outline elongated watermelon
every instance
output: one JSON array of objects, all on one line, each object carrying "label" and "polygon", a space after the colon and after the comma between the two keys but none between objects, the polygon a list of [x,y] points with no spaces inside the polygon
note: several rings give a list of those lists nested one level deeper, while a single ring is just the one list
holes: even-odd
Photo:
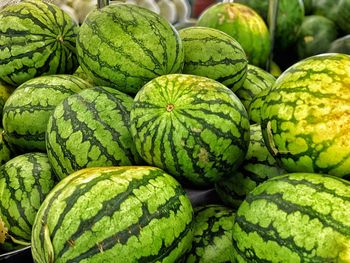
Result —
[{"label": "elongated watermelon", "polygon": [[247,56],[249,63],[258,66],[265,68],[269,54],[271,46],[269,34],[266,24],[260,15],[250,7],[238,3],[226,2],[219,2],[207,8],[199,17],[196,25],[199,26],[214,28],[222,31],[228,34],[238,41],[243,48]]},{"label": "elongated watermelon", "polygon": [[0,216],[5,225],[8,229],[9,234],[15,238],[24,241],[30,242],[32,226],[37,212],[45,197],[56,183],[56,179],[50,165],[46,154],[42,153],[27,153],[22,155],[17,156],[10,160],[0,167]]},{"label": "elongated watermelon", "polygon": [[137,94],[130,114],[131,124],[131,132],[138,152],[148,164],[162,168],[182,182],[195,187],[208,187],[237,168],[244,158],[249,144],[249,120],[243,105],[232,91],[222,84],[214,80],[205,77],[185,74],[169,74],[154,79],[146,84]]},{"label": "elongated watermelon", "polygon": [[69,74],[74,72],[78,65],[76,50],[76,38],[78,27],[69,15],[65,13],[58,7],[54,5],[43,1],[35,0],[24,0],[17,4],[7,6],[0,11],[0,79],[10,84],[17,86],[28,80],[42,75],[59,74]]},{"label": "elongated watermelon", "polygon": [[115,167],[87,168],[76,172],[65,178],[51,191],[38,211],[33,227],[32,236],[32,254],[36,263],[51,262],[61,263],[79,262],[174,262],[190,249],[193,236],[192,224],[193,218],[193,211],[190,201],[181,185],[172,177],[159,169],[151,167],[120,166]]},{"label": "elongated watermelon", "polygon": [[19,152],[41,151],[46,152],[45,140],[45,136],[48,120],[55,107],[65,98],[84,89],[92,87],[91,85],[78,77],[75,76],[62,74],[63,75],[54,75],[38,77],[27,81],[21,85],[13,92],[4,105],[3,111],[2,124],[4,128],[4,137],[8,142],[12,148]]},{"label": "elongated watermelon", "polygon": [[276,160],[289,172],[312,172],[329,174],[339,176],[346,176],[350,174],[350,134],[348,130],[350,126],[350,117],[349,113],[350,105],[350,55],[329,53],[315,56],[305,59],[295,64],[288,69],[279,77],[266,97],[261,109],[262,120],[261,125],[263,134],[267,147]]},{"label": "elongated watermelon", "polygon": [[181,40],[176,30],[166,19],[155,13],[145,8],[132,4],[124,4],[120,3],[106,6],[104,8],[95,10],[89,13],[89,14],[80,28],[77,39],[77,49],[79,57],[79,61],[83,71],[87,73],[97,85],[112,87],[124,92],[134,94],[148,81],[158,76],[170,73],[177,73],[182,71],[184,60],[184,51]]},{"label": "elongated watermelon", "polygon": [[350,182],[339,178],[320,174],[304,173],[294,173],[272,178],[255,188],[246,198],[237,211],[233,231],[234,245],[237,251],[236,260],[240,262],[284,262],[288,263],[303,262],[350,262]]},{"label": "elongated watermelon", "polygon": [[235,214],[233,210],[221,205],[216,205],[208,205],[195,208],[194,220],[193,225],[194,236],[190,252],[186,256],[185,263],[197,263],[195,262],[209,263],[234,262],[235,258],[232,235]]},{"label": "elongated watermelon", "polygon": [[182,73],[202,76],[217,80],[232,90],[235,91],[241,87],[247,75],[247,67],[248,63],[246,55],[242,47],[234,38],[220,30],[205,27],[193,26],[179,30],[179,34],[184,46],[185,58],[184,68]]},{"label": "elongated watermelon", "polygon": [[46,133],[46,147],[49,159],[53,169],[59,178],[63,178],[75,171],[88,167],[120,165],[128,165],[139,164],[141,161],[131,137],[129,116],[133,101],[132,97],[114,89],[106,87],[95,87],[81,91],[76,94],[69,96],[58,104],[51,115],[48,121]]}]

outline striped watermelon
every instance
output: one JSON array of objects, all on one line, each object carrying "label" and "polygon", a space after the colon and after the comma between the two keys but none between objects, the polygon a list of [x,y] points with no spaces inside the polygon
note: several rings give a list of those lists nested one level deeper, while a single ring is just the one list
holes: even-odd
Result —
[{"label": "striped watermelon", "polygon": [[230,89],[216,81],[205,77],[185,74],[169,74],[154,79],[146,84],[136,95],[130,116],[131,122],[131,132],[138,152],[148,164],[159,167],[170,173],[182,182],[194,186],[207,187],[233,171],[243,160],[249,144],[249,121],[243,105]]},{"label": "striped watermelon", "polygon": [[260,124],[261,122],[261,110],[263,106],[265,99],[265,98],[269,93],[272,86],[270,88],[266,89],[264,89],[253,98],[249,105],[247,112],[251,123],[256,123]]},{"label": "striped watermelon", "polygon": [[227,34],[219,30],[205,27],[192,26],[179,31],[179,34],[184,46],[185,58],[184,68],[182,73],[202,76],[217,80],[232,90],[235,91],[241,87],[245,79],[247,72],[247,68],[248,62],[244,51],[240,44],[233,38]]},{"label": "striped watermelon", "polygon": [[106,6],[103,8],[91,11],[80,28],[77,39],[77,48],[80,64],[83,70],[91,77],[95,84],[104,86],[113,87],[126,93],[135,94],[145,83],[154,78],[164,74],[181,72],[184,61],[184,51],[181,40],[176,30],[166,19],[155,13],[145,8],[132,4],[125,4],[121,3]]},{"label": "striped watermelon", "polygon": [[0,11],[0,79],[10,84],[17,86],[28,80],[41,75],[73,73],[78,65],[75,44],[78,27],[69,15],[65,13],[58,7],[52,4],[37,0],[24,0],[17,4],[8,6]]},{"label": "striped watermelon", "polygon": [[192,247],[190,251],[186,256],[186,263],[206,262],[209,263],[216,262],[214,263],[227,262],[235,262],[232,234],[235,214],[233,210],[221,205],[217,205],[213,204],[195,208],[194,210],[195,214],[193,225],[194,237],[192,243]]},{"label": "striped watermelon", "polygon": [[[258,94],[262,91],[266,89],[270,89],[274,83],[276,79],[273,75],[266,71],[254,65],[248,64],[247,71],[247,75],[245,80],[243,83],[242,87],[238,89],[235,93],[248,111],[250,104]],[[250,120],[252,118],[249,116]]]},{"label": "striped watermelon", "polygon": [[46,154],[36,152],[19,155],[10,160],[0,167],[0,217],[5,224],[11,236],[22,241],[30,241],[31,237],[31,229],[37,212],[46,195],[53,187],[56,183],[56,179],[52,171]]},{"label": "striped watermelon", "polygon": [[262,118],[262,130],[267,147],[278,162],[289,172],[312,172],[328,174],[339,176],[346,176],[350,174],[350,117],[349,113],[350,105],[350,56],[343,54],[329,54],[315,56],[305,59],[295,64],[288,69],[279,77],[266,97],[261,110]]},{"label": "striped watermelon", "polygon": [[284,262],[288,263],[303,262],[350,262],[350,183],[337,177],[308,173],[294,173],[272,178],[260,185],[251,192],[239,208],[236,214],[233,232],[234,245],[237,251],[237,262]]},{"label": "striped watermelon", "polygon": [[2,116],[3,112],[3,108],[5,104],[5,103],[9,97],[13,92],[15,89],[16,88],[0,81],[0,116]]},{"label": "striped watermelon", "polygon": [[3,109],[3,115],[2,122],[4,129],[4,136],[11,146],[20,152],[41,151],[46,152],[45,141],[45,135],[47,123],[50,116],[57,104],[70,95],[92,86],[80,78],[70,75],[62,75],[41,76],[27,81],[18,87],[7,100]]},{"label": "striped watermelon", "polygon": [[49,159],[53,169],[58,177],[62,179],[64,177],[75,171],[88,167],[120,165],[130,165],[140,163],[140,158],[135,148],[130,132],[129,116],[133,101],[131,97],[121,92],[111,88],[105,87],[93,87],[68,97],[58,104],[48,121],[46,137],[46,147]]},{"label": "striped watermelon", "polygon": [[266,146],[262,134],[260,124],[254,124],[250,126],[250,141],[247,154],[244,161],[238,169],[227,178],[215,184],[215,189],[223,203],[234,208],[238,207],[248,193],[253,190],[256,186],[270,178],[283,174],[285,171],[278,165],[273,157],[269,152]]},{"label": "striped watermelon", "polygon": [[170,176],[159,169],[151,167],[133,166],[87,168],[74,173],[60,181],[47,197],[38,212],[33,226],[32,237],[32,254],[35,262],[41,263],[46,262],[66,263],[71,262],[174,262],[190,249],[193,236],[192,226],[193,216],[193,211],[190,201],[181,185]]},{"label": "striped watermelon", "polygon": [[258,66],[265,68],[268,59],[271,46],[268,28],[260,15],[250,7],[238,3],[228,2],[219,2],[207,8],[199,17],[196,25],[218,29],[230,35],[240,43],[246,53],[249,63]]}]

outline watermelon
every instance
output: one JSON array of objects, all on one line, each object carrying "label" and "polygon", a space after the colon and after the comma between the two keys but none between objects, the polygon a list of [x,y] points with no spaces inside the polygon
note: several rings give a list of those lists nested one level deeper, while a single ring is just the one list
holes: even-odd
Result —
[{"label": "watermelon", "polygon": [[227,178],[224,180],[220,181],[215,184],[215,189],[223,203],[231,207],[237,208],[244,199],[246,195],[256,187],[256,186],[270,178],[283,174],[285,171],[278,165],[273,157],[268,150],[266,146],[262,134],[260,124],[252,124],[250,127],[250,141],[248,151],[244,161],[238,169]]},{"label": "watermelon", "polygon": [[180,38],[176,30],[166,19],[155,13],[145,8],[132,4],[127,4],[121,3],[106,6],[100,9],[93,10],[87,17],[81,26],[77,38],[77,48],[80,64],[84,72],[89,75],[96,85],[112,87],[126,93],[135,94],[146,83],[150,80],[158,76],[171,73],[181,72],[184,62],[184,49]]},{"label": "watermelon", "polygon": [[296,45],[298,58],[300,60],[304,58],[319,54],[324,53],[328,51],[332,42],[337,38],[337,30],[336,26],[333,21],[323,16],[317,15],[311,15],[305,17],[301,26],[300,29]]},{"label": "watermelon", "polygon": [[224,85],[214,80],[205,77],[185,74],[170,74],[158,77],[149,82],[137,93],[130,113],[131,127],[131,133],[138,152],[145,162],[153,166],[159,167],[175,177],[184,184],[191,187],[210,187],[217,181],[237,168],[244,158],[249,145],[249,121],[245,108],[235,94]]},{"label": "watermelon", "polygon": [[233,229],[233,243],[237,252],[236,261],[241,262],[336,262],[350,262],[350,256],[350,183],[340,178],[312,173],[292,173],[270,179],[261,184],[248,194],[246,198],[237,211]]},{"label": "watermelon", "polygon": [[[291,46],[296,42],[299,29],[302,23],[304,16],[305,12],[304,7],[303,0],[279,0],[278,3],[276,22],[274,49],[286,51],[287,48]],[[248,6],[256,11],[264,20],[268,25],[269,21],[268,14],[270,0],[236,0],[235,2],[241,3]]]},{"label": "watermelon", "polygon": [[256,123],[260,124],[261,122],[261,110],[265,101],[265,98],[269,93],[272,87],[272,85],[270,88],[266,89],[264,89],[255,96],[250,103],[248,108],[247,110],[250,121],[252,124]]},{"label": "watermelon", "polygon": [[130,133],[130,129],[129,116],[133,101],[132,97],[112,88],[106,87],[95,87],[81,91],[76,94],[69,96],[58,104],[49,118],[46,133],[46,147],[49,160],[56,175],[61,179],[73,172],[87,167],[121,165],[128,165],[139,164],[141,160],[137,152]]},{"label": "watermelon", "polygon": [[254,65],[248,64],[247,71],[247,75],[241,88],[238,89],[235,93],[248,111],[250,104],[255,97],[263,90],[271,88],[274,83],[276,79],[273,75],[266,71]]},{"label": "watermelon", "polygon": [[60,181],[45,199],[38,212],[33,225],[32,238],[32,254],[35,262],[54,262],[58,263],[79,262],[174,262],[190,249],[193,236],[192,224],[193,220],[193,208],[183,188],[175,179],[158,168],[142,166],[115,166],[113,167],[87,168],[76,172]]},{"label": "watermelon", "polygon": [[328,52],[333,53],[341,53],[350,55],[350,34],[347,35],[339,38],[338,38],[331,43],[329,48]]},{"label": "watermelon", "polygon": [[289,172],[311,172],[329,174],[341,177],[349,175],[350,167],[350,135],[348,131],[350,123],[349,111],[350,107],[350,56],[343,54],[327,53],[307,58],[293,65],[278,78],[266,97],[261,110],[261,126],[265,142],[271,153],[280,164]]},{"label": "watermelon", "polygon": [[216,29],[196,26],[192,26],[178,31],[184,47],[185,57],[184,67],[182,73],[207,77],[219,81],[233,91],[235,91],[241,87],[245,79],[247,72],[247,68],[248,62],[244,51],[241,45],[233,38],[222,31]]},{"label": "watermelon", "polygon": [[54,5],[43,1],[35,0],[24,0],[17,4],[7,6],[0,11],[0,79],[9,84],[17,86],[28,80],[42,75],[61,74],[69,74],[74,72],[78,65],[76,50],[76,38],[78,27],[69,15],[65,13],[58,7]]},{"label": "watermelon", "polygon": [[265,68],[268,59],[271,46],[268,28],[261,16],[248,6],[237,3],[227,2],[220,2],[207,8],[199,17],[196,25],[199,26],[214,28],[222,31],[228,34],[238,41],[243,48],[247,56],[249,63],[258,66]]},{"label": "watermelon", "polygon": [[193,227],[194,237],[192,243],[192,247],[190,251],[186,256],[185,263],[206,262],[210,263],[213,262],[235,262],[232,234],[234,220],[235,214],[233,210],[224,206],[212,204],[214,205],[209,205],[198,207],[194,209],[194,218]]},{"label": "watermelon", "polygon": [[4,140],[4,133],[2,128],[0,128],[0,165],[4,164],[5,163],[10,160],[13,154],[12,150],[8,144],[7,141]]},{"label": "watermelon", "polygon": [[70,95],[92,86],[76,76],[61,74],[63,75],[55,75],[43,76],[31,79],[22,84],[13,92],[4,105],[3,111],[2,124],[4,128],[4,135],[5,139],[15,151],[22,152],[26,152],[37,151],[46,152],[45,137],[46,127],[50,116],[57,104]]},{"label": "watermelon", "polygon": [[16,156],[0,167],[0,217],[8,229],[9,235],[18,240],[27,242],[31,240],[31,229],[37,212],[46,195],[47,195],[56,183],[56,179],[52,171],[46,154],[34,152]]},{"label": "watermelon", "polygon": [[5,104],[5,103],[11,94],[12,94],[15,89],[16,88],[5,83],[0,81],[0,116],[2,116],[3,112],[3,108]]}]

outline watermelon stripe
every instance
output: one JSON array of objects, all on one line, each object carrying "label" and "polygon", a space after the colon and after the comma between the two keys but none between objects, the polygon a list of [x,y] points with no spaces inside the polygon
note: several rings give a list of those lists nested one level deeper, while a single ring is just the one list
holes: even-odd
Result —
[{"label": "watermelon stripe", "polygon": [[[100,242],[99,245],[103,247],[103,251],[106,251],[112,248],[118,243],[123,245],[127,244],[130,237],[134,236],[139,237],[142,228],[146,227],[154,219],[167,219],[172,213],[176,213],[181,208],[182,204],[179,198],[183,193],[182,187],[178,187],[174,189],[176,194],[169,199],[168,202],[158,208],[153,214],[148,211],[146,203],[142,203],[142,215],[137,223],[132,224],[128,228],[113,234]],[[132,191],[132,187],[128,187],[127,192],[121,193],[120,196],[116,195],[113,199],[104,201],[103,207],[112,208],[112,212],[118,210],[120,206],[129,196]],[[102,209],[95,217],[91,218],[85,223],[80,224],[80,226],[77,231],[78,235],[74,235],[68,240],[77,240],[85,228],[84,224],[89,226],[98,221],[105,216],[111,216],[110,212],[106,214],[106,210]],[[96,245],[79,254],[79,256],[67,261],[72,263],[87,259],[91,256],[100,252],[100,248]],[[158,255],[153,256],[156,258],[163,256],[162,254],[170,247],[165,246],[163,241],[163,248],[165,251],[160,250]],[[56,255],[60,258],[65,253],[65,248]],[[182,234],[182,238],[188,233],[189,229],[186,229]],[[145,186],[149,181],[144,184]],[[155,177],[151,178],[155,180]]]},{"label": "watermelon stripe", "polygon": [[270,194],[262,192],[263,193],[259,193],[259,196],[249,195],[245,198],[246,202],[250,204],[257,200],[267,200],[268,202],[276,204],[278,208],[282,211],[284,211],[288,214],[299,212],[303,214],[307,215],[312,219],[316,219],[320,221],[324,227],[329,227],[342,234],[346,236],[349,232],[349,226],[347,226],[343,223],[337,220],[335,220],[332,214],[323,215],[313,210],[311,212],[310,205],[301,206],[303,205],[293,203],[289,201],[284,199],[283,193]]}]

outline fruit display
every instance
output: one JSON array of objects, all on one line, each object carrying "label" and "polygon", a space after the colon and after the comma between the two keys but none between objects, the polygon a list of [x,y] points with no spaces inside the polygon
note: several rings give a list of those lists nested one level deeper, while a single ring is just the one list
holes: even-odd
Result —
[{"label": "fruit display", "polygon": [[0,7],[0,261],[37,263],[98,262],[209,262],[255,263],[266,262],[350,262],[350,135],[350,61],[349,0],[239,0],[233,1],[179,0],[2,0]]}]

